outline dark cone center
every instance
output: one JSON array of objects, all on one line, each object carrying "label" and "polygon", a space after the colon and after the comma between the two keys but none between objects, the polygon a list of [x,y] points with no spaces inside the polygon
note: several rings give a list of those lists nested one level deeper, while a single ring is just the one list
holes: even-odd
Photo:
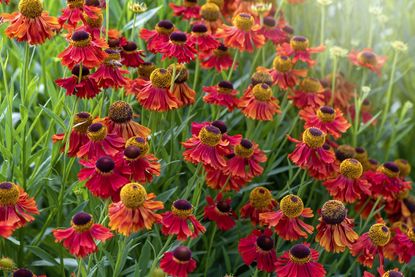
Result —
[{"label": "dark cone center", "polygon": [[124,154],[127,158],[132,159],[134,159],[140,156],[141,152],[140,148],[139,148],[135,146],[129,146],[124,150]]},{"label": "dark cone center", "polygon": [[92,216],[90,214],[83,212],[78,212],[72,219],[73,223],[76,225],[81,226],[79,225],[84,225],[88,223],[92,220]]},{"label": "dark cone center", "polygon": [[217,202],[216,206],[220,212],[225,213],[229,212],[231,209],[231,207],[227,200],[226,202],[222,200]]},{"label": "dark cone center", "polygon": [[269,251],[273,248],[274,244],[274,243],[273,239],[268,236],[262,235],[258,237],[256,242],[258,246],[259,247],[263,250],[265,251]]},{"label": "dark cone center", "polygon": [[123,49],[126,51],[131,51],[129,52],[137,50],[137,44],[135,42],[131,41],[130,41],[128,42],[127,43],[127,44],[123,46]]},{"label": "dark cone center", "polygon": [[188,201],[183,199],[178,199],[180,200],[176,200],[173,204],[174,207],[179,210],[189,210],[193,207],[192,206]]},{"label": "dark cone center", "polygon": [[96,132],[100,131],[103,127],[104,126],[100,123],[95,123],[91,124],[88,128],[88,131],[92,132]]},{"label": "dark cone center", "polygon": [[233,84],[230,82],[226,81],[222,81],[217,85],[221,88],[229,89],[233,89]]},{"label": "dark cone center", "polygon": [[106,157],[101,157],[96,161],[96,165],[97,169],[98,169],[102,172],[107,173],[109,172],[115,168],[115,163],[111,157],[104,156]]},{"label": "dark cone center", "polygon": [[184,246],[178,246],[173,252],[173,256],[180,261],[185,262],[189,261],[191,258],[192,253],[190,249],[188,247]]},{"label": "dark cone center", "polygon": [[33,273],[30,271],[26,269],[19,269],[13,272],[13,277],[33,277]]},{"label": "dark cone center", "polygon": [[71,39],[74,41],[83,41],[88,39],[89,37],[89,33],[85,31],[79,30],[81,31],[77,31],[73,33]]},{"label": "dark cone center", "polygon": [[213,121],[211,125],[217,127],[221,132],[223,134],[227,132],[227,127],[225,123],[223,121],[217,120],[218,121]]},{"label": "dark cone center", "polygon": [[290,254],[294,257],[298,259],[302,259],[307,258],[310,254],[310,249],[306,246],[302,244],[298,244],[294,246],[290,249]]},{"label": "dark cone center", "polygon": [[174,27],[173,23],[169,20],[163,20],[161,21],[157,24],[159,28],[160,27],[166,29],[172,29]]}]

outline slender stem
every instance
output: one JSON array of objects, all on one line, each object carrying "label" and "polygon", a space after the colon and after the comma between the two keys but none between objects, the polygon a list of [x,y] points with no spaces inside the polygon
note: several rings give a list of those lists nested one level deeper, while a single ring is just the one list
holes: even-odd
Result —
[{"label": "slender stem", "polygon": [[232,75],[233,72],[235,67],[236,63],[239,53],[239,52],[240,51],[236,50],[234,55],[233,62],[229,71],[227,79],[229,81],[231,79]]},{"label": "slender stem", "polygon": [[333,65],[331,85],[331,94],[330,105],[332,106],[334,105],[335,93],[337,75],[337,72],[338,60],[336,56],[335,56],[333,60]]},{"label": "slender stem", "polygon": [[119,245],[116,262],[115,265],[113,273],[113,277],[121,276],[119,274],[119,273],[121,269],[121,259],[124,253],[126,244],[127,244],[128,238],[129,237],[124,237],[120,243],[119,244]]},{"label": "slender stem", "polygon": [[169,236],[162,248],[159,252],[157,256],[155,257],[153,262],[150,268],[149,275],[152,273],[161,257],[161,256],[167,248],[168,247],[170,243],[173,238],[173,236]]},{"label": "slender stem", "polygon": [[80,277],[81,277],[82,267],[82,260],[81,258],[77,260],[78,262],[77,275],[75,276]]},{"label": "slender stem", "polygon": [[200,69],[200,58],[198,54],[196,61],[195,71],[193,83],[192,89],[195,90],[196,88],[199,77]]},{"label": "slender stem", "polygon": [[321,45],[324,44],[325,27],[325,21],[326,13],[325,6],[323,5],[321,5],[321,14],[320,31],[320,43]]},{"label": "slender stem", "polygon": [[110,0],[107,0],[106,7],[106,35],[105,33],[106,37],[106,41],[108,42],[109,24],[109,16],[110,4]]},{"label": "slender stem", "polygon": [[206,277],[207,275],[208,270],[210,263],[211,258],[210,256],[213,243],[214,238],[217,230],[217,227],[215,223],[214,224],[214,228],[211,235],[209,244],[207,252],[206,264],[205,267],[204,276]]}]

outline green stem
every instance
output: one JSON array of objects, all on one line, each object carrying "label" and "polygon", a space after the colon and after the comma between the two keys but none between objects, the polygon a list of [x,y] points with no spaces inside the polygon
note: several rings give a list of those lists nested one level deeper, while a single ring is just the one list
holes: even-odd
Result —
[{"label": "green stem", "polygon": [[320,45],[323,45],[324,43],[325,27],[325,21],[326,13],[325,6],[323,5],[321,5],[321,14],[320,31]]},{"label": "green stem", "polygon": [[334,104],[335,95],[336,81],[337,78],[336,77],[338,62],[338,61],[337,57],[334,57],[333,62],[332,78],[331,83],[331,94],[330,105],[333,106]]},{"label": "green stem", "polygon": [[233,62],[230,69],[227,77],[227,81],[229,81],[231,79],[236,63],[239,53],[239,51],[237,50],[235,50],[234,59],[233,57]]},{"label": "green stem", "polygon": [[108,35],[109,29],[109,16],[110,4],[110,0],[107,0],[106,7],[106,35],[105,33],[106,37],[106,41],[108,42],[108,37],[109,33]]},{"label": "green stem", "polygon": [[214,238],[217,231],[217,227],[215,223],[214,224],[214,228],[211,235],[209,244],[207,252],[206,264],[205,267],[204,276],[206,277],[207,275],[208,269],[210,264],[211,256],[210,256],[213,243]]},{"label": "green stem", "polygon": [[157,256],[155,257],[153,262],[150,268],[149,275],[149,277],[151,273],[152,273],[161,257],[161,256],[170,244],[170,243],[173,238],[173,236],[169,236],[162,248],[159,252]]},{"label": "green stem", "polygon": [[115,277],[120,276],[121,264],[121,259],[125,251],[125,247],[127,243],[128,239],[128,237],[124,237],[120,243],[119,244],[118,250],[117,257],[113,273],[113,277]]},{"label": "green stem", "polygon": [[195,90],[196,88],[199,77],[200,69],[200,60],[199,55],[196,60],[195,72],[194,77],[192,89]]}]

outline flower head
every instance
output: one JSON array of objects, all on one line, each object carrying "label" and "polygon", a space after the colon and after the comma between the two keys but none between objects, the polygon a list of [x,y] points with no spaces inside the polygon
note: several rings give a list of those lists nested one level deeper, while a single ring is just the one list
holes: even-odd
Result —
[{"label": "flower head", "polygon": [[302,237],[305,238],[307,237],[307,233],[311,234],[313,230],[313,226],[307,224],[302,221],[300,217],[304,217],[308,218],[313,217],[313,211],[309,208],[304,208],[303,202],[301,198],[295,195],[290,194],[281,199],[280,204],[280,210],[276,211],[260,213],[259,217],[260,223],[275,228],[275,232],[283,239],[293,241],[298,239]]},{"label": "flower head", "polygon": [[162,47],[163,47],[168,43],[170,34],[174,31],[175,27],[171,21],[169,20],[163,20],[159,22],[158,22],[156,26],[155,25],[155,30],[141,29],[140,32],[140,36],[146,43],[148,51],[155,53],[159,52],[161,46]]},{"label": "flower head", "polygon": [[[148,153],[148,145],[138,145],[141,143],[136,140],[145,140],[140,137],[133,137],[126,143],[126,147],[124,151],[124,159],[127,165],[131,171],[131,179],[143,183],[148,183],[152,182],[154,176],[159,176],[161,167],[159,162],[157,158],[153,155]],[[131,144],[130,141],[135,141]]]},{"label": "flower head", "polygon": [[316,109],[325,105],[324,98],[324,89],[319,80],[314,78],[307,77],[301,81],[298,89],[294,90],[292,94],[288,98],[293,100],[295,106],[300,109],[309,108]]},{"label": "flower head", "polygon": [[174,277],[187,277],[189,273],[193,272],[196,268],[196,261],[192,257],[192,252],[188,247],[184,246],[177,246],[173,251],[164,253],[163,257],[160,261],[160,266],[163,271],[168,274]]},{"label": "flower head", "polygon": [[173,3],[169,3],[169,5],[172,9],[175,16],[180,17],[181,17],[186,20],[196,19],[200,18],[200,7],[197,2],[197,0],[184,0],[182,5],[177,5]]},{"label": "flower head", "polygon": [[315,60],[311,59],[311,54],[317,53],[321,52],[325,50],[325,46],[319,46],[314,48],[310,47],[310,43],[307,37],[301,36],[293,36],[288,43],[283,43],[282,45],[278,46],[277,50],[278,54],[287,56],[291,56],[293,62],[301,61],[305,63],[310,67],[314,66],[316,62]]},{"label": "flower head", "polygon": [[234,219],[238,217],[232,209],[231,204],[232,200],[229,198],[224,200],[221,193],[219,193],[214,200],[211,196],[206,196],[207,205],[204,210],[204,217],[210,220],[215,222],[219,229],[223,231],[227,231],[235,226],[235,222]]},{"label": "flower head", "polygon": [[19,11],[11,14],[2,14],[1,16],[4,22],[10,22],[10,25],[5,30],[5,34],[10,38],[21,42],[25,41],[31,45],[36,45],[43,44],[48,39],[52,38],[55,34],[55,30],[59,30],[60,26],[57,18],[48,15],[48,12],[44,11],[42,2],[39,0],[20,0],[18,7]]},{"label": "flower head", "polygon": [[256,261],[258,270],[262,270],[267,272],[271,272],[275,270],[276,254],[275,252],[274,241],[272,238],[272,230],[267,229],[263,232],[258,230],[254,230],[251,234],[244,238],[240,239],[238,246],[238,250],[245,264],[249,265]]},{"label": "flower head", "polygon": [[[200,53],[199,59],[201,60],[201,66],[208,69],[215,68],[216,71],[220,72],[224,70],[228,70],[232,65],[234,63],[233,58],[230,54],[227,47],[221,43],[220,43],[218,47],[210,52],[211,53]],[[234,70],[237,66],[237,64],[235,61]]]},{"label": "flower head", "polygon": [[381,70],[383,66],[386,61],[386,57],[382,56],[379,56],[375,53],[370,48],[366,48],[361,51],[357,52],[359,51],[352,50],[349,55],[349,60],[355,65],[360,67],[364,67],[374,72],[379,76],[381,75]]},{"label": "flower head", "polygon": [[100,93],[100,89],[97,83],[90,74],[90,70],[86,67],[82,67],[82,69],[80,65],[76,65],[71,69],[72,76],[67,78],[58,79],[55,81],[57,85],[65,89],[67,95],[74,95],[79,98],[84,99],[84,98],[88,99],[93,98]]},{"label": "flower head", "polygon": [[120,194],[120,201],[110,204],[108,212],[109,216],[109,227],[121,234],[128,236],[132,233],[145,229],[150,230],[155,222],[156,223],[161,221],[162,216],[155,212],[164,208],[163,202],[153,200],[157,196],[152,193],[147,193],[144,187],[138,183],[129,183],[122,187]]},{"label": "flower head", "polygon": [[298,77],[306,77],[307,73],[307,69],[294,69],[295,64],[289,56],[281,55],[277,55],[274,59],[272,68],[269,72],[272,76],[275,85],[284,90],[295,87],[299,83]]},{"label": "flower head", "polygon": [[71,223],[71,227],[66,229],[57,229],[53,230],[53,234],[56,242],[63,242],[63,246],[68,249],[71,254],[77,257],[83,257],[88,255],[97,251],[97,246],[95,241],[101,241],[103,242],[112,237],[113,235],[110,230],[99,224],[94,223],[92,215],[84,212],[79,212],[72,217]]},{"label": "flower head", "polygon": [[253,225],[259,224],[260,214],[273,211],[277,207],[278,203],[273,197],[270,191],[264,187],[260,186],[253,189],[250,193],[249,198],[249,202],[243,206],[240,212],[242,218],[250,218]]},{"label": "flower head", "polygon": [[[171,211],[163,213],[161,222],[162,226],[162,233],[165,235],[177,235],[177,240],[185,240],[188,238],[196,238],[199,234],[204,233],[206,229],[196,218],[193,214],[193,206],[187,201],[183,199],[180,199],[173,202],[171,209]],[[189,223],[193,227],[189,229]]]},{"label": "flower head", "polygon": [[189,73],[187,69],[184,64],[171,64],[168,68],[169,72],[173,75],[174,70],[175,72],[175,78],[173,87],[171,93],[176,97],[178,104],[179,108],[184,106],[194,104],[196,96],[196,92],[191,88],[189,86],[186,82],[189,76]]},{"label": "flower head", "polygon": [[227,81],[222,81],[217,84],[219,85],[213,86],[203,87],[203,91],[207,94],[202,99],[207,103],[217,105],[225,107],[230,111],[231,111],[238,106],[239,100],[237,97],[238,91],[234,89],[233,84]]},{"label": "flower head", "polygon": [[121,56],[121,63],[126,66],[129,67],[138,68],[142,63],[143,65],[144,61],[142,57],[144,56],[143,52],[145,51],[141,50],[138,50],[137,44],[136,43],[132,41],[128,41],[125,45],[122,46],[122,50],[120,54]]},{"label": "flower head", "polygon": [[320,213],[321,217],[319,218],[320,224],[316,227],[317,231],[316,240],[326,251],[338,253],[339,252],[343,252],[348,247],[350,248],[353,243],[358,239],[358,234],[353,231],[354,220],[347,217],[347,210],[342,202],[337,200],[328,200],[323,206]]}]

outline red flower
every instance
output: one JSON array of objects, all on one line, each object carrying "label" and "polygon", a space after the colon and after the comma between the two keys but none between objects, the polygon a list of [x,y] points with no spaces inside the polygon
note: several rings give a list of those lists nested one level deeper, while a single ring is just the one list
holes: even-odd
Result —
[{"label": "red flower", "polygon": [[313,109],[317,109],[325,104],[324,99],[324,89],[318,79],[307,77],[300,82],[299,89],[293,91],[293,94],[288,96],[289,99],[293,100],[293,103],[297,108],[302,109],[309,107]]},{"label": "red flower", "polygon": [[[381,196],[387,201],[391,201],[399,197],[399,194],[411,189],[411,182],[405,181],[399,177],[400,170],[396,163],[392,162],[388,162],[380,166],[377,171],[374,175],[372,179],[368,178],[368,182],[372,182],[372,194],[376,196]],[[370,172],[364,175],[366,176],[370,176]]]},{"label": "red flower", "polygon": [[255,85],[252,89],[252,93],[248,95],[244,96],[240,99],[239,106],[243,114],[247,117],[257,120],[262,120],[267,121],[272,120],[275,114],[280,112],[279,108],[278,101],[273,95],[272,89],[265,83]]},{"label": "red flower", "polygon": [[191,138],[181,144],[187,149],[183,152],[183,156],[186,161],[196,164],[201,163],[212,167],[218,169],[226,167],[225,155],[229,154],[229,148],[228,150],[229,141],[223,140],[221,130],[213,125],[209,125],[202,128],[197,135],[193,133]]},{"label": "red flower", "polygon": [[323,266],[318,262],[319,254],[316,250],[310,248],[308,243],[294,245],[290,250],[285,252],[282,256],[278,258],[275,264],[276,270],[278,277],[292,277],[296,276],[307,277],[322,277],[326,276],[326,272]]},{"label": "red flower", "polygon": [[396,260],[402,263],[410,263],[410,261],[415,254],[415,227],[409,228],[403,224],[399,224],[402,226],[392,226],[393,236],[390,242],[384,247],[384,251],[385,257],[391,260]]},{"label": "red flower", "polygon": [[60,25],[64,28],[68,30],[76,28],[79,22],[85,21],[83,14],[84,13],[90,18],[97,19],[100,11],[100,8],[88,5],[84,5],[84,0],[67,0],[67,6],[62,10],[62,14],[58,19]]},{"label": "red flower", "polygon": [[99,67],[96,72],[93,73],[91,77],[93,79],[97,82],[98,86],[102,88],[113,88],[118,89],[123,87],[127,85],[128,81],[123,75],[130,73],[128,70],[119,69],[122,65],[120,62],[121,58],[120,53],[114,50],[110,49],[106,49],[107,56],[104,61]]},{"label": "red flower", "polygon": [[[86,144],[89,140],[87,134],[88,127],[91,125],[93,120],[91,115],[86,112],[79,112],[74,117],[73,124],[69,139],[69,145],[67,154],[71,157],[75,157],[82,146]],[[52,138],[54,144],[58,141],[63,141],[65,134],[55,134]],[[61,151],[65,151],[65,146],[62,146]]]},{"label": "red flower", "polygon": [[171,64],[168,68],[169,72],[173,75],[174,70],[175,72],[175,78],[173,87],[171,93],[175,96],[177,100],[178,106],[180,108],[184,106],[194,104],[196,96],[196,92],[191,88],[190,88],[186,82],[188,78],[189,73],[184,64]]},{"label": "red flower", "polygon": [[5,34],[10,38],[15,39],[20,42],[26,42],[32,45],[36,45],[43,44],[48,39],[52,38],[55,34],[55,30],[59,30],[60,28],[57,18],[48,15],[48,12],[44,11],[42,3],[40,0],[20,0],[19,5],[19,11],[11,14],[1,14],[2,21],[11,23],[5,30]]},{"label": "red flower", "polygon": [[222,135],[222,139],[226,142],[226,141],[229,142],[229,146],[235,145],[240,143],[242,137],[240,134],[234,135],[229,135],[228,133],[228,129],[225,123],[226,122],[224,122],[220,120],[215,120],[217,121],[209,122],[201,122],[203,123],[192,122],[191,127],[191,131],[192,135],[196,135],[197,136],[201,130],[202,129],[207,126],[211,125],[219,129]]},{"label": "red flower", "polygon": [[192,27],[192,32],[189,38],[189,42],[190,46],[197,50],[198,52],[202,52],[207,53],[219,47],[220,46],[220,42],[216,40],[214,36],[208,33],[208,30],[206,26],[202,23],[197,23],[199,24],[194,24]]},{"label": "red flower", "polygon": [[224,44],[228,47],[236,48],[242,51],[252,52],[254,48],[258,48],[265,44],[265,38],[259,31],[261,26],[255,24],[253,16],[249,14],[245,13],[241,13],[234,17],[233,22],[233,26],[222,25],[221,29],[218,30],[217,34],[216,34],[218,38],[224,38]]},{"label": "red flower", "polygon": [[149,82],[143,79],[136,79],[132,87],[130,83],[130,93],[134,93],[138,102],[146,109],[154,111],[162,112],[178,108],[178,102],[175,96],[171,94],[169,90],[171,82],[172,77],[169,71],[165,69],[154,69],[151,74]]},{"label": "red flower", "polygon": [[247,139],[242,139],[240,144],[234,146],[234,155],[228,161],[228,166],[226,170],[228,172],[233,176],[239,177],[248,181],[252,180],[253,178],[262,174],[264,168],[259,164],[266,162],[267,158],[264,152],[260,149],[256,143],[252,142]]},{"label": "red flower", "polygon": [[270,229],[266,229],[262,232],[258,230],[254,230],[251,234],[244,238],[240,239],[238,246],[238,250],[245,264],[249,265],[256,261],[257,269],[268,272],[272,272],[275,270],[276,254],[274,246],[274,241],[272,238],[272,232]]},{"label": "red flower", "polygon": [[103,49],[107,48],[107,44],[99,38],[92,38],[88,32],[81,30],[74,32],[71,37],[70,41],[70,45],[62,52],[58,56],[61,60],[63,65],[64,65],[71,69],[76,65],[80,64],[84,67],[89,68],[93,68],[101,65],[104,60],[108,54],[103,51]]},{"label": "red flower", "polygon": [[168,58],[170,59],[175,58],[178,63],[188,63],[194,59],[197,52],[191,45],[187,38],[187,34],[179,31],[175,31],[170,34],[168,43],[162,43],[164,44],[159,46],[158,50],[162,55],[162,60]]},{"label": "red flower", "polygon": [[100,93],[100,89],[97,84],[95,80],[91,77],[89,69],[85,67],[82,67],[82,72],[80,72],[80,65],[75,65],[72,69],[72,76],[68,78],[58,79],[55,81],[58,86],[64,88],[66,91],[66,95],[74,95],[79,98],[84,99],[89,99],[93,98]]},{"label": "red flower", "polygon": [[88,127],[87,134],[89,141],[80,148],[77,154],[77,158],[84,158],[91,159],[98,158],[105,155],[112,156],[122,149],[124,145],[124,140],[116,134],[112,133],[108,133],[108,129],[106,125],[99,122],[97,122],[92,124]]},{"label": "red flower", "polygon": [[87,180],[85,185],[91,192],[95,196],[100,197],[105,199],[111,197],[115,203],[120,200],[120,189],[126,184],[130,182],[128,178],[131,173],[129,168],[124,166],[122,158],[119,154],[113,158],[109,156],[101,156],[100,158],[92,160],[80,160],[79,162],[83,167],[78,174],[79,180]]},{"label": "red flower", "polygon": [[141,50],[137,50],[137,45],[136,43],[132,41],[128,41],[125,45],[122,46],[121,57],[121,63],[125,66],[129,67],[138,68],[142,63],[143,65],[144,61],[142,58],[144,56],[143,52],[145,51]]},{"label": "red flower", "polygon": [[323,206],[321,210],[321,216],[319,219],[319,225],[315,228],[317,229],[316,240],[326,251],[336,253],[343,252],[347,247],[350,248],[351,246],[359,237],[357,233],[353,231],[354,220],[347,217],[347,210],[342,202],[335,200],[328,200]]},{"label": "red flower", "polygon": [[259,32],[261,34],[268,40],[272,41],[273,44],[277,46],[277,45],[282,44],[282,43],[287,41],[288,37],[287,33],[282,30],[277,24],[276,20],[271,16],[267,16],[263,18],[263,24]]},{"label": "red flower", "polygon": [[348,203],[352,203],[359,199],[372,195],[373,188],[369,182],[363,178],[361,178],[363,172],[363,168],[361,164],[358,160],[354,159],[346,159],[340,163],[340,174],[334,179],[327,180],[323,184],[327,189],[332,197],[337,200],[344,201]]},{"label": "red flower", "polygon": [[[162,213],[162,233],[165,235],[177,235],[177,240],[185,240],[188,238],[196,238],[200,234],[205,232],[206,230],[204,226],[200,224],[200,223],[193,214],[193,206],[186,200],[181,199],[174,202],[171,208],[172,210],[168,212]],[[189,222],[192,227],[193,228],[189,228]]]},{"label": "red flower", "polygon": [[165,253],[160,261],[160,266],[163,271],[168,274],[174,277],[187,277],[189,273],[193,272],[196,268],[196,261],[192,257],[192,253],[188,247],[184,246],[177,246],[174,251]]},{"label": "red flower", "polygon": [[197,3],[197,0],[184,0],[182,7],[173,3],[169,3],[170,8],[173,10],[174,16],[181,17],[186,20],[195,19],[196,19],[200,17],[200,7]]},{"label": "red flower", "polygon": [[304,128],[316,127],[326,133],[332,135],[336,139],[340,138],[342,134],[346,132],[351,126],[348,122],[344,117],[342,112],[338,109],[334,109],[328,106],[323,106],[315,110],[311,108],[301,110],[299,113],[300,116],[305,122]]},{"label": "red flower", "polygon": [[108,132],[118,134],[125,140],[127,140],[134,136],[138,136],[146,138],[150,135],[151,131],[150,129],[134,121],[133,120],[133,110],[131,106],[127,103],[123,101],[116,101],[110,106],[109,110],[108,117],[104,118],[104,123],[108,128]]},{"label": "red flower", "polygon": [[304,78],[307,74],[307,69],[293,69],[294,65],[290,57],[286,56],[277,55],[273,61],[273,68],[269,72],[272,76],[275,85],[284,90],[295,87],[298,83],[298,78],[300,77]]},{"label": "red flower", "polygon": [[376,223],[370,227],[369,231],[360,236],[358,240],[352,245],[350,251],[353,256],[357,257],[359,263],[367,267],[372,267],[374,259],[376,255],[380,255],[380,260],[383,261],[383,247],[390,241],[391,233],[389,229],[385,224],[381,223]]},{"label": "red flower", "polygon": [[334,173],[328,171],[331,167],[327,166],[335,162],[335,157],[334,153],[324,147],[325,143],[325,135],[320,129],[312,127],[305,130],[302,136],[302,141],[299,141],[288,136],[289,140],[296,143],[296,147],[292,153],[288,155],[291,161],[298,166],[309,171],[308,173],[319,172],[318,176],[314,174],[312,175],[316,177],[320,177],[319,179],[324,179],[323,176],[330,176]]},{"label": "red flower", "polygon": [[201,21],[208,27],[209,31],[213,34],[215,34],[218,29],[218,28],[222,26],[221,13],[219,6],[215,3],[211,2],[208,2],[201,6],[200,14],[202,19]]},{"label": "red flower", "polygon": [[234,221],[237,217],[234,211],[232,211],[231,205],[232,201],[230,198],[222,200],[222,194],[219,192],[215,200],[209,196],[206,197],[207,205],[204,209],[204,217],[210,220],[215,222],[218,228],[223,231],[226,231],[233,228],[235,225],[235,221]]},{"label": "red flower", "polygon": [[349,54],[349,60],[355,65],[360,67],[364,67],[374,72],[379,76],[381,76],[381,70],[387,58],[384,56],[379,56],[374,53],[371,48],[365,48],[361,51],[356,51],[352,50]]},{"label": "red flower", "polygon": [[153,179],[153,176],[160,176],[160,164],[157,158],[153,155],[148,153],[149,148],[148,144],[146,140],[140,137],[134,137],[127,141],[126,145],[126,149],[124,151],[124,159],[126,160],[127,164],[131,171],[131,179],[143,183],[151,183]]},{"label": "red flower", "polygon": [[137,232],[145,228],[145,229],[150,230],[155,222],[156,223],[161,222],[161,215],[155,213],[156,211],[164,208],[163,202],[152,200],[157,197],[152,192],[148,194],[143,186],[137,183],[130,183],[121,188],[120,196],[121,201],[110,204],[108,212],[109,218],[109,227],[112,229],[125,236],[129,236],[133,233]]},{"label": "red flower", "polygon": [[140,32],[140,36],[147,44],[147,50],[153,53],[156,53],[160,51],[160,47],[164,47],[168,43],[170,34],[174,31],[174,26],[170,20],[163,20],[159,22],[158,22],[155,28],[155,30],[141,29]]},{"label": "red flower", "polygon": [[317,62],[311,58],[311,54],[318,53],[324,51],[325,47],[323,45],[313,48],[309,48],[309,41],[306,37],[300,36],[293,36],[290,41],[290,43],[284,43],[280,46],[277,49],[278,54],[281,55],[291,56],[294,64],[298,61],[306,62],[309,67],[312,67]]},{"label": "red flower", "polygon": [[68,249],[71,254],[77,257],[84,257],[88,255],[97,251],[97,246],[95,241],[101,241],[103,242],[112,237],[113,235],[110,230],[99,224],[94,224],[92,217],[89,213],[79,212],[72,218],[71,223],[71,227],[66,229],[57,229],[53,230],[53,234],[55,238],[56,242],[63,242],[63,246]]},{"label": "red flower", "polygon": [[202,99],[207,103],[226,107],[230,111],[231,111],[238,106],[239,100],[237,97],[238,91],[233,88],[233,84],[227,81],[221,81],[218,85],[214,86],[203,87],[203,91],[207,94]]},{"label": "red flower", "polygon": [[0,182],[0,223],[3,227],[3,232],[7,234],[10,232],[9,227],[13,231],[24,226],[26,223],[34,221],[33,215],[39,214],[39,210],[37,208],[35,200],[28,195],[21,187],[13,183],[9,182]]},{"label": "red flower", "polygon": [[301,198],[295,195],[290,194],[286,196],[281,200],[280,205],[280,210],[262,213],[259,216],[260,223],[268,226],[269,227],[275,227],[275,231],[279,236],[285,240],[293,241],[302,238],[307,238],[307,233],[310,234],[313,232],[314,227],[303,222],[300,218],[301,217],[309,218],[313,217],[313,211],[309,208],[304,208],[303,202]]},{"label": "red flower", "polygon": [[[204,68],[210,69],[215,68],[217,72],[221,72],[227,70],[232,67],[233,61],[234,63],[233,58],[228,51],[228,48],[222,44],[221,43],[218,47],[209,53],[201,53],[199,57],[201,61],[201,66]],[[237,64],[235,61],[234,69],[238,68],[237,67]]]},{"label": "red flower", "polygon": [[240,212],[242,218],[250,218],[252,224],[255,225],[259,224],[259,218],[261,213],[270,212],[274,210],[278,205],[277,201],[273,199],[273,197],[270,191],[264,187],[259,186],[253,189],[250,193],[249,198],[249,202],[242,207]]}]

